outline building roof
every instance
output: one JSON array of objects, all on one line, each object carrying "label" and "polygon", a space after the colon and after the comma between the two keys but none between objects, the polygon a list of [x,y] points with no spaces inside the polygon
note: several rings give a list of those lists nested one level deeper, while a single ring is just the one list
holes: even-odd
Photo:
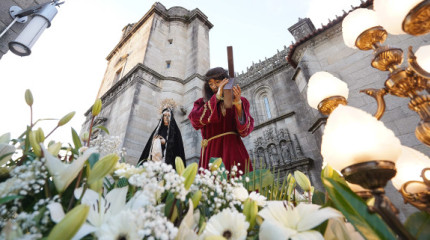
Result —
[{"label": "building roof", "polygon": [[158,2],[157,2],[152,5],[151,9],[137,22],[133,24],[131,28],[109,54],[106,59],[109,61],[112,57],[127,41],[131,37],[149,18],[152,14],[156,13],[162,17],[167,21],[181,21],[187,23],[191,22],[196,18],[200,20],[210,29],[213,27],[213,24],[209,21],[207,16],[197,8],[190,11],[182,7],[177,7],[177,6],[166,9],[164,5]]},{"label": "building roof", "polygon": [[328,21],[330,22],[325,25],[324,25],[320,28],[317,29],[313,32],[289,46],[289,50],[290,50],[286,58],[287,62],[295,68],[297,67],[297,63],[293,60],[293,56],[295,52],[296,48],[323,32],[329,29],[339,23],[343,21],[343,20],[348,14],[350,12],[358,8],[366,8],[372,5],[373,5],[373,0],[364,0],[366,1],[361,0],[361,4],[359,6],[353,7],[352,8],[349,12],[344,12],[342,16],[337,16],[334,20]]}]

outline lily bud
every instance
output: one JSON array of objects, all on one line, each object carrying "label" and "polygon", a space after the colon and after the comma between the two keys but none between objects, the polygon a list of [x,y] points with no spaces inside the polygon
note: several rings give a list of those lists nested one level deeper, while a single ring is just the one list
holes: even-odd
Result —
[{"label": "lily bud", "polygon": [[192,196],[191,199],[193,203],[194,209],[197,207],[200,201],[202,195],[202,191],[200,190],[196,191]]},{"label": "lily bud", "polygon": [[81,136],[81,140],[84,142],[87,142],[89,139],[89,133],[88,132],[84,132]]},{"label": "lily bud", "polygon": [[246,222],[247,220],[250,224],[249,229],[252,229],[254,226],[256,222],[256,217],[258,213],[258,206],[256,201],[249,199],[247,199],[244,204],[244,208],[243,212],[246,217]]},{"label": "lily bud", "polygon": [[211,166],[210,169],[211,172],[217,170],[220,166],[222,163],[222,158],[218,158],[214,161],[213,161]]},{"label": "lily bud", "polygon": [[182,175],[185,179],[184,184],[185,189],[188,190],[194,181],[195,177],[197,173],[198,166],[197,163],[192,163],[186,168]]},{"label": "lily bud", "polygon": [[25,100],[28,106],[29,104],[30,108],[33,104],[33,97],[31,92],[28,88],[25,92]]},{"label": "lily bud", "polygon": [[311,184],[309,179],[306,175],[301,172],[297,170],[294,172],[294,176],[296,180],[298,185],[305,191],[310,191],[311,189]]},{"label": "lily bud", "polygon": [[185,168],[182,160],[180,157],[176,157],[175,160],[176,172],[177,170],[178,175],[182,175],[183,172]]},{"label": "lily bud", "polygon": [[88,183],[91,184],[99,180],[104,178],[105,176],[113,171],[120,157],[116,154],[109,154],[101,159],[95,163],[93,167],[90,171],[88,178]]},{"label": "lily bud", "polygon": [[35,131],[36,137],[36,141],[39,143],[43,143],[45,139],[45,136],[43,130],[40,128],[39,128]]},{"label": "lily bud", "polygon": [[290,174],[292,173],[290,173],[287,178],[288,183],[287,194],[288,196],[292,196],[291,195],[296,185],[296,179]]},{"label": "lily bud", "polygon": [[92,116],[97,116],[100,112],[102,107],[102,103],[101,99],[97,99],[94,104],[92,108]]},{"label": "lily bud", "polygon": [[75,114],[74,110],[73,112],[71,112],[66,115],[62,118],[60,120],[58,123],[58,126],[62,126],[66,124],[72,119]]},{"label": "lily bud", "polygon": [[77,206],[67,213],[63,219],[57,224],[54,227],[51,231],[47,239],[47,240],[66,239],[71,239],[78,231],[85,222],[90,209],[90,207],[84,204],[82,204]]},{"label": "lily bud", "polygon": [[57,142],[57,143],[50,144],[48,148],[48,152],[52,154],[53,156],[57,156],[59,152],[60,151],[62,146],[61,142]]},{"label": "lily bud", "polygon": [[33,151],[36,155],[37,156],[41,157],[42,155],[41,148],[36,138],[36,133],[33,131],[32,130],[29,134],[29,138],[30,144],[33,149]]},{"label": "lily bud", "polygon": [[103,184],[103,179],[104,178],[100,179],[90,184],[89,183],[89,188],[97,192],[100,192],[101,188],[102,190]]},{"label": "lily bud", "polygon": [[326,178],[332,178],[333,176],[333,168],[331,168],[328,164],[323,170],[323,177]]}]

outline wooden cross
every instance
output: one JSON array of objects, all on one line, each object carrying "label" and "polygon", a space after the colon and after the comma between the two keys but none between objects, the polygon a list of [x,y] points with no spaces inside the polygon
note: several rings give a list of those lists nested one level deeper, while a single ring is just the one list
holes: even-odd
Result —
[{"label": "wooden cross", "polygon": [[224,106],[228,109],[232,107],[233,97],[232,89],[234,85],[234,68],[233,55],[233,51],[232,46],[228,46],[227,49],[228,67],[229,79],[229,83],[228,83],[225,85],[223,93],[224,97]]}]

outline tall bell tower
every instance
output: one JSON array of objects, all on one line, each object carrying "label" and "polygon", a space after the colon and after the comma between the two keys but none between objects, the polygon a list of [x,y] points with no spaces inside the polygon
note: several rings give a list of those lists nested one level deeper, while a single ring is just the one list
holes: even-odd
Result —
[{"label": "tall bell tower", "polygon": [[[187,117],[193,106],[193,102],[201,96],[204,76],[210,65],[209,52],[209,31],[213,26],[205,15],[198,9],[190,10],[180,7],[165,8],[162,4],[157,2],[151,8],[138,22],[125,26],[122,30],[122,38],[107,56],[107,67],[97,97],[102,99],[103,109],[95,121],[108,128],[111,136],[119,136],[122,141],[122,147],[126,148],[127,153],[126,160],[130,163],[137,163],[145,144],[156,125],[160,116],[159,111],[159,105],[163,99],[173,99],[178,106],[174,112],[176,121],[182,133],[186,157],[188,162],[198,161],[200,152],[199,146],[200,134],[193,129]],[[91,120],[91,109],[86,112],[86,120],[81,131],[88,131]]]}]

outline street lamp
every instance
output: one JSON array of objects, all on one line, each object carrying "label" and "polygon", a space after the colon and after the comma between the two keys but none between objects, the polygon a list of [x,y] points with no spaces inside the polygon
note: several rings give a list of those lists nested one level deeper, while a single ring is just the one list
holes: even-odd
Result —
[{"label": "street lamp", "polygon": [[8,46],[11,51],[15,54],[21,56],[27,56],[31,54],[31,48],[41,35],[45,29],[50,27],[53,19],[58,12],[56,7],[64,3],[65,2],[59,2],[59,0],[55,0],[47,3],[22,10],[22,9],[16,6],[12,6],[9,11],[10,15],[14,20],[0,35],[1,38],[6,32],[15,22],[24,23],[27,21],[27,16],[33,15],[32,19],[24,29],[18,36],[14,41],[9,42]]},{"label": "street lamp", "polygon": [[[407,67],[402,67],[403,57],[403,49],[380,45],[386,40],[388,33],[395,34],[408,34],[416,36],[425,34],[430,32],[430,0],[374,0],[374,10],[366,9],[358,9],[353,11],[342,22],[342,32],[345,45],[362,50],[373,50],[374,55],[371,66],[381,71],[389,72],[383,88],[379,89],[365,89],[361,91],[377,99],[378,108],[374,117],[357,108],[346,106],[346,100],[340,104],[331,104],[331,111],[322,111],[319,106],[324,104],[325,100],[341,95],[323,87],[315,88],[308,90],[308,102],[314,108],[318,105],[318,110],[323,114],[329,115],[322,139],[321,154],[327,163],[342,174],[346,181],[353,184],[357,184],[370,191],[376,201],[369,209],[378,213],[397,234],[402,239],[413,239],[396,217],[397,210],[385,195],[384,188],[388,181],[392,180],[393,184],[401,193],[405,201],[423,211],[430,212],[430,159],[417,151],[400,145],[400,141],[395,137],[393,132],[387,128],[379,121],[385,110],[385,103],[384,96],[388,94],[399,97],[410,98],[409,108],[419,114],[421,120],[416,129],[415,134],[418,139],[430,147],[430,46],[421,46],[415,54],[410,46],[408,52]],[[323,78],[328,74],[319,72],[313,75],[310,80],[318,82],[320,86],[333,85],[330,81]],[[317,105],[313,101],[320,101]]]}]

